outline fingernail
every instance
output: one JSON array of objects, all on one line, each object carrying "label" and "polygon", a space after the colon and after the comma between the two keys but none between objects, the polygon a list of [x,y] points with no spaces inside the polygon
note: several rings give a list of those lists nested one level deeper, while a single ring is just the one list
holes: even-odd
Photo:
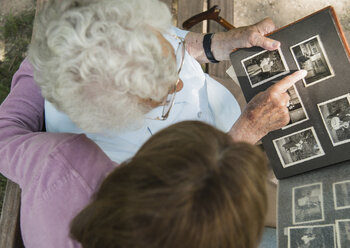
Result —
[{"label": "fingernail", "polygon": [[303,77],[305,77],[307,74],[307,70],[302,69],[302,70],[299,71],[301,72]]},{"label": "fingernail", "polygon": [[272,44],[272,45],[274,48],[278,48],[280,46],[280,42],[278,41],[274,41]]}]

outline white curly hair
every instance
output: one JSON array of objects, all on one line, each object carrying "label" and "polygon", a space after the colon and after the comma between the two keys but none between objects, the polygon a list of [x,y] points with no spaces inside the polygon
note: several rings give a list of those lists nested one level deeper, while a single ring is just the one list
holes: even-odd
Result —
[{"label": "white curly hair", "polygon": [[47,3],[36,18],[33,41],[29,48],[28,57],[34,68],[34,74],[35,80],[42,90],[43,96],[62,112],[66,113],[77,126],[88,132],[99,132],[105,130],[115,130],[119,131],[131,125],[141,124],[144,116],[152,107],[142,103],[141,99],[151,99],[161,103],[178,78],[173,51],[164,52],[164,46],[161,45],[157,31],[161,33],[166,32],[171,27],[171,15],[166,5],[158,0],[54,0]]}]

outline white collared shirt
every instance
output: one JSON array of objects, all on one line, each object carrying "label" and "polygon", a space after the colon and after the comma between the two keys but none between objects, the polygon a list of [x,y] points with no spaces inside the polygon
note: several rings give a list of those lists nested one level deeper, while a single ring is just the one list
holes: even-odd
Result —
[{"label": "white collared shirt", "polygon": [[[224,132],[228,132],[241,113],[240,108],[237,102],[230,92],[222,85],[204,73],[199,63],[186,52],[183,66],[180,73],[180,77],[184,84],[182,90],[176,93],[175,102],[166,121],[146,119],[143,126],[135,130],[126,131],[118,133],[96,134],[86,133],[75,125],[66,114],[60,112],[49,102],[45,99],[45,114],[46,130],[49,132],[60,132],[85,133],[91,139],[115,162],[120,163],[133,156],[145,141],[155,133],[164,128],[178,122],[186,120],[196,120],[205,122],[216,127]],[[163,107],[161,106],[155,108],[146,115],[148,117],[155,117],[160,115]],[[170,35],[163,35],[173,46],[175,50],[178,44],[178,40]],[[188,32],[175,28],[170,31],[176,35],[184,38]]]}]

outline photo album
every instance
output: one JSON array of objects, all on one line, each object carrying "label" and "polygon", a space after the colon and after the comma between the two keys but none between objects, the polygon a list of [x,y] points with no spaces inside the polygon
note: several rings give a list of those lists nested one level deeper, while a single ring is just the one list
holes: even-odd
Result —
[{"label": "photo album", "polygon": [[278,247],[285,248],[350,248],[350,50],[334,10],[329,6],[304,18],[279,29],[268,36],[281,42],[280,49],[273,51],[267,51],[260,48],[239,49],[231,54],[231,63],[247,102],[260,92],[265,90],[273,84],[297,70],[303,69],[307,70],[307,76],[286,91],[290,97],[288,109],[290,117],[290,123],[281,129],[272,132],[262,139],[263,146],[278,181],[277,210],[277,239]]},{"label": "photo album", "polygon": [[303,80],[298,82],[287,91],[290,97],[289,109],[290,123],[283,128],[272,132],[261,140],[275,174],[278,179],[284,178],[338,163],[344,161],[350,160],[350,65],[349,61],[350,53],[347,43],[332,7],[328,7],[313,14],[273,32],[269,37],[281,41],[281,46],[278,50],[268,51],[257,47],[246,49],[240,49],[232,53],[230,57],[232,65],[244,95],[248,103],[257,93],[265,90],[273,84],[297,70],[304,69],[308,71],[307,75]]}]

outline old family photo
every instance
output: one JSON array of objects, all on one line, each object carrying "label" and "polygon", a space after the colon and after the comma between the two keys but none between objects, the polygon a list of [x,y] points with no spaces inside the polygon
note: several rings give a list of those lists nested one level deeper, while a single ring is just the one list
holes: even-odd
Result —
[{"label": "old family photo", "polygon": [[[303,81],[305,87],[309,87],[332,77],[335,75],[322,42],[320,36],[316,35],[305,40],[290,47],[290,51],[299,69],[304,69],[308,71],[307,75]],[[310,127],[274,140],[273,142],[283,168],[322,156],[325,154],[314,127]],[[346,94],[317,104],[320,116],[321,116],[329,138],[334,146],[350,142],[350,94]],[[249,80],[251,88],[258,87],[272,80],[289,73],[290,71],[281,49],[273,51],[262,51],[241,61],[243,67]],[[301,123],[309,119],[307,112],[295,86],[293,86],[286,91],[290,97],[290,103],[288,107],[290,118],[290,122],[284,129]]]},{"label": "old family photo", "polygon": [[[292,213],[293,219],[293,224],[297,226],[288,227],[288,248],[331,248],[335,247],[342,248],[350,247],[350,219],[336,219],[333,224],[318,224],[325,220],[324,213],[323,188],[322,183],[315,183],[296,187],[293,188],[292,202],[293,201]],[[336,211],[340,211],[344,209],[350,208],[350,180],[333,183],[333,190],[334,208]]]},{"label": "old family photo", "polygon": [[[273,141],[276,150],[283,167],[287,167],[321,156],[325,154],[322,148],[321,144],[313,127],[304,129],[277,139]],[[334,146],[335,146],[350,142],[350,94],[345,94],[345,95],[317,104],[319,112],[321,116],[329,138]]]},{"label": "old family photo", "polygon": [[[313,85],[334,76],[334,73],[320,38],[318,34],[291,47],[290,50],[299,69],[304,69],[308,71],[307,76],[303,80],[306,87]],[[275,78],[289,73],[290,71],[281,49],[273,51],[262,51],[241,61],[243,67],[253,88],[270,81]]]}]

